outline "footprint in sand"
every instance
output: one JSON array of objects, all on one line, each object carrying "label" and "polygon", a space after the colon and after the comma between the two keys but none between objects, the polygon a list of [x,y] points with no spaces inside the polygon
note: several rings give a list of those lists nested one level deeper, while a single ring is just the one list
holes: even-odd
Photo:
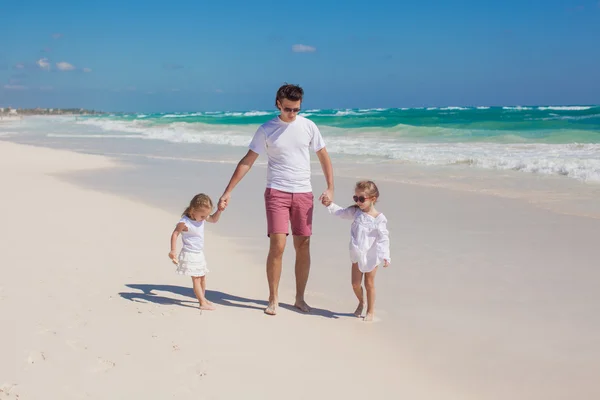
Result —
[{"label": "footprint in sand", "polygon": [[205,362],[201,362],[195,366],[195,371],[197,376],[201,379],[207,375],[207,369],[206,364]]},{"label": "footprint in sand", "polygon": [[[171,311],[166,310],[162,307],[153,307],[155,308],[150,308],[147,312],[154,317],[168,317],[172,316],[173,312]],[[142,311],[138,311],[139,314]]]},{"label": "footprint in sand", "polygon": [[88,321],[82,319],[81,315],[77,314],[74,316],[75,323],[68,326],[67,328],[70,329],[78,329],[86,327],[88,325]]},{"label": "footprint in sand", "polygon": [[36,333],[41,335],[44,334],[49,334],[56,335],[57,333],[57,332],[49,328],[39,325],[39,329]]},{"label": "footprint in sand", "polygon": [[116,365],[115,363],[109,360],[104,359],[100,357],[98,357],[98,366],[95,370],[95,372],[106,372],[115,367]]},{"label": "footprint in sand", "polygon": [[31,351],[27,359],[28,364],[33,364],[40,363],[46,360],[46,356],[43,352],[33,351],[32,353]]},{"label": "footprint in sand", "polygon": [[86,350],[88,349],[87,346],[86,346],[75,340],[66,340],[65,343],[68,346],[73,350],[77,351]]},{"label": "footprint in sand", "polygon": [[16,391],[17,384],[9,384],[5,383],[0,386],[0,398],[1,400],[8,399],[19,399],[20,397],[18,393]]}]

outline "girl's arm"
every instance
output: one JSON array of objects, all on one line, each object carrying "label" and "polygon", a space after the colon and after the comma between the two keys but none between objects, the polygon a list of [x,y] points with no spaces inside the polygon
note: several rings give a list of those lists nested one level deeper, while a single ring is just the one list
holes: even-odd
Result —
[{"label": "girl's arm", "polygon": [[172,263],[178,264],[176,253],[177,238],[182,231],[187,231],[187,228],[184,222],[179,222],[176,226],[172,233],[170,243],[170,247],[171,249],[169,253],[169,258],[174,262]]},{"label": "girl's arm", "polygon": [[206,218],[206,221],[212,223],[217,223],[219,219],[221,214],[221,210],[219,209],[217,209],[217,211],[211,215]]},{"label": "girl's arm", "polygon": [[390,252],[390,247],[389,232],[387,228],[387,221],[384,217],[384,220],[378,224],[378,236],[376,241],[377,251],[378,256],[385,261],[384,266],[388,266],[391,261]]},{"label": "girl's arm", "polygon": [[344,208],[341,207],[334,203],[330,203],[327,207],[327,209],[331,215],[337,216],[342,218],[345,219],[354,219],[355,214],[358,209],[356,206],[351,206]]}]

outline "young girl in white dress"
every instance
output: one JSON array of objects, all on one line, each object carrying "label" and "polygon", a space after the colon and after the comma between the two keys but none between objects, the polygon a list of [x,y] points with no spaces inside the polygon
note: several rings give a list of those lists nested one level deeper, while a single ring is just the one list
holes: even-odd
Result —
[{"label": "young girl in white dress", "polygon": [[387,227],[387,220],[383,213],[378,212],[374,207],[379,197],[379,191],[375,183],[371,181],[361,181],[356,184],[354,199],[355,204],[345,208],[340,207],[327,198],[323,198],[322,202],[327,208],[330,214],[346,219],[353,220],[351,227],[351,237],[349,245],[350,258],[352,263],[352,286],[359,303],[354,315],[361,318],[364,306],[364,300],[362,284],[363,274],[367,295],[367,311],[363,321],[373,321],[374,315],[375,291],[374,279],[379,266],[387,267],[391,263],[389,241],[389,233]]},{"label": "young girl in white dress", "polygon": [[[185,210],[171,235],[171,249],[169,256],[173,263],[177,265],[176,272],[182,275],[191,276],[193,284],[193,290],[199,302],[200,310],[215,310],[214,304],[206,299],[205,295],[206,283],[206,275],[209,271],[207,265],[204,253],[204,228],[205,222],[215,223],[219,220],[222,209],[219,209],[211,215],[213,208],[213,203],[209,196],[201,193],[193,197],[189,205]],[[178,258],[176,255],[177,238],[181,233],[183,246]]]}]

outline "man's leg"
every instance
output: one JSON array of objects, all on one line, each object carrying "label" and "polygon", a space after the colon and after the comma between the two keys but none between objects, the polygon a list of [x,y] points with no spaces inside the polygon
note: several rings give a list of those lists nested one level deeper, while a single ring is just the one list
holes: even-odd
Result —
[{"label": "man's leg", "polygon": [[270,315],[274,315],[277,313],[278,301],[278,290],[282,269],[282,259],[286,242],[286,234],[270,234],[270,246],[266,265],[267,277],[269,288],[269,303],[264,312]]},{"label": "man's leg", "polygon": [[310,236],[295,236],[293,237],[296,256],[295,268],[296,288],[296,296],[295,307],[296,307],[304,312],[309,312],[310,308],[305,301],[304,296],[307,283],[309,276],[311,259],[310,256]]},{"label": "man's leg", "polygon": [[282,268],[282,260],[289,228],[289,216],[292,198],[292,194],[268,188],[265,191],[265,200],[267,223],[267,233],[270,239],[269,253],[268,253],[266,265],[267,278],[269,287],[269,303],[265,311],[266,314],[273,315],[277,314],[278,300],[278,290]]},{"label": "man's leg", "polygon": [[310,308],[305,301],[305,291],[309,275],[311,262],[310,251],[310,237],[312,234],[312,226],[314,197],[311,191],[308,193],[294,193],[290,213],[290,220],[292,227],[292,233],[294,237],[294,245],[296,253],[295,273],[296,277],[296,297],[295,306],[304,312],[310,312]]}]

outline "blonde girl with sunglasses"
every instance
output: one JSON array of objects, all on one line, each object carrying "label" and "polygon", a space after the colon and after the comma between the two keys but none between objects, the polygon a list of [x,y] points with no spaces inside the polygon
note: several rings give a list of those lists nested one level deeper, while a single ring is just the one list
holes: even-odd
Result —
[{"label": "blonde girl with sunglasses", "polygon": [[345,208],[339,206],[326,197],[322,197],[322,204],[326,206],[330,214],[346,219],[352,220],[349,248],[350,257],[352,264],[352,288],[359,302],[354,315],[361,318],[364,307],[363,277],[366,291],[367,303],[367,310],[363,320],[367,322],[374,320],[374,307],[376,295],[375,290],[375,277],[379,266],[388,267],[391,262],[389,232],[387,228],[387,220],[383,213],[376,210],[375,205],[379,197],[379,191],[374,181],[357,181],[353,198],[355,204]]}]

